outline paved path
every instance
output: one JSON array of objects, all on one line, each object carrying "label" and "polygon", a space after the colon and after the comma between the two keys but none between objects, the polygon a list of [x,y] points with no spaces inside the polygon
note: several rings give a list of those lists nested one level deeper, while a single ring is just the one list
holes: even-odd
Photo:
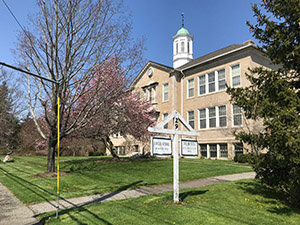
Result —
[{"label": "paved path", "polygon": [[[27,206],[22,205],[10,192],[7,188],[0,184],[0,198],[1,202],[0,207],[0,224],[2,225],[11,224],[18,225],[37,224],[37,220],[33,216],[48,212],[55,211],[57,203],[56,201],[46,202],[41,203]],[[173,184],[164,184],[166,185],[161,185],[149,187],[143,187],[135,189],[119,191],[114,192],[81,197],[60,200],[60,209],[66,209],[86,205],[93,203],[101,202],[124,199],[129,198],[135,198],[146,195],[152,194],[156,194],[171,191],[173,190]],[[198,188],[206,186],[213,184],[216,184],[243,179],[255,178],[255,172],[247,172],[249,173],[244,173],[220,176],[206,178],[190,181],[180,183],[180,189]],[[6,204],[2,206],[2,200]]]},{"label": "paved path", "polygon": [[24,205],[4,186],[0,183],[0,224],[3,225],[26,225],[39,224],[38,220],[34,218],[34,214],[29,208]]}]

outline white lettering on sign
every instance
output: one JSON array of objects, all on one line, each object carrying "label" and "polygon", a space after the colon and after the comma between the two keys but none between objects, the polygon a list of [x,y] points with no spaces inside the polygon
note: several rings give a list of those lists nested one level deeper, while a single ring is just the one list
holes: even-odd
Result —
[{"label": "white lettering on sign", "polygon": [[181,155],[186,156],[198,156],[198,145],[197,140],[191,139],[181,139]]},{"label": "white lettering on sign", "polygon": [[172,154],[172,150],[171,146],[172,146],[171,138],[156,137],[152,137],[152,143],[151,150],[153,155],[170,155]]}]

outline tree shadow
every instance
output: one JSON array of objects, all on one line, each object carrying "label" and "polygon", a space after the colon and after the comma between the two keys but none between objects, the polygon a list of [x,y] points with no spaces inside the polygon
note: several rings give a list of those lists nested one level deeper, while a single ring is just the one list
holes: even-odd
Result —
[{"label": "tree shadow", "polygon": [[[2,171],[6,176],[12,180],[30,191],[41,198],[42,199],[48,202],[52,205],[55,206],[51,203],[50,203],[49,198],[48,198],[41,194],[36,191],[38,190],[42,192],[49,194],[51,196],[56,196],[56,194],[49,191],[37,185],[22,178],[11,173],[4,169],[0,167],[0,171]],[[37,190],[34,190],[34,188],[36,188]],[[31,187],[35,187],[33,188]]]},{"label": "tree shadow", "polygon": [[[82,204],[75,204],[66,199],[62,198],[61,199],[66,202],[73,206],[71,208],[59,211],[59,215],[62,215],[67,214],[74,222],[75,220],[77,224],[85,224],[76,217],[72,216],[71,211],[75,211],[79,213],[84,212],[86,212],[96,219],[98,222],[93,222],[93,220],[89,217],[81,214],[80,217],[84,218],[89,221],[93,224],[99,224],[100,221],[101,222],[105,224],[110,225],[111,223],[85,208],[86,205],[89,205],[95,203],[99,203],[104,201],[120,193],[125,190],[130,189],[131,187],[143,182],[144,181],[140,180],[127,185],[121,186],[118,190],[99,197],[100,198],[95,198],[92,200]],[[44,223],[46,220],[45,216],[44,218],[40,221]],[[55,212],[49,216],[53,217],[55,216]]]},{"label": "tree shadow", "polygon": [[193,190],[194,191],[186,191],[182,193],[179,194],[179,198],[182,203],[187,197],[199,195],[204,194],[209,190],[201,190],[197,191]]},{"label": "tree shadow", "polygon": [[[288,205],[288,204],[284,195],[277,192],[273,189],[262,183],[256,180],[256,182],[251,182],[243,181],[238,183],[239,187],[240,188],[245,191],[253,195],[257,195],[261,196],[266,200],[263,200],[264,203],[269,204],[271,205],[270,209],[266,210],[272,213],[274,213],[280,215],[289,215],[295,213],[299,214],[300,210],[292,206]],[[282,203],[283,207],[278,207],[278,202]]]}]

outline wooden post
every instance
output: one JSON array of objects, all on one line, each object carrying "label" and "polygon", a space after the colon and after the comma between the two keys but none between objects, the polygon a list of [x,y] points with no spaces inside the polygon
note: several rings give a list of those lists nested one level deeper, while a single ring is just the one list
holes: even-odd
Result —
[{"label": "wooden post", "polygon": [[[179,168],[178,149],[178,135],[175,131],[175,133],[173,137],[173,150],[174,148],[173,157],[173,192],[174,196],[173,197],[174,203],[178,203],[179,201]],[[177,114],[174,118],[174,126],[176,132],[178,129],[178,117]]]}]

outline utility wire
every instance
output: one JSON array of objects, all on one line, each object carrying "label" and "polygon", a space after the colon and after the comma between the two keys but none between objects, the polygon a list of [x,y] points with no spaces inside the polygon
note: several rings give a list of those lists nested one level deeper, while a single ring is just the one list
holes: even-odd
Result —
[{"label": "utility wire", "polygon": [[[24,28],[18,20],[17,18],[9,7],[5,1],[6,0],[2,0],[3,3],[6,7],[12,16],[24,33],[27,37],[31,43],[31,46],[37,56],[39,55],[34,46],[30,37],[27,33]],[[14,68],[10,65],[11,66],[6,65],[2,62],[1,64],[5,66],[10,67],[10,68],[15,69],[19,71],[24,72],[28,74],[32,75],[41,79],[47,80],[49,81],[53,81],[53,80],[46,78],[43,77],[39,75],[34,74],[30,72],[25,72],[25,71],[18,68],[19,69]],[[60,83],[58,82],[53,82],[56,83]]]}]

